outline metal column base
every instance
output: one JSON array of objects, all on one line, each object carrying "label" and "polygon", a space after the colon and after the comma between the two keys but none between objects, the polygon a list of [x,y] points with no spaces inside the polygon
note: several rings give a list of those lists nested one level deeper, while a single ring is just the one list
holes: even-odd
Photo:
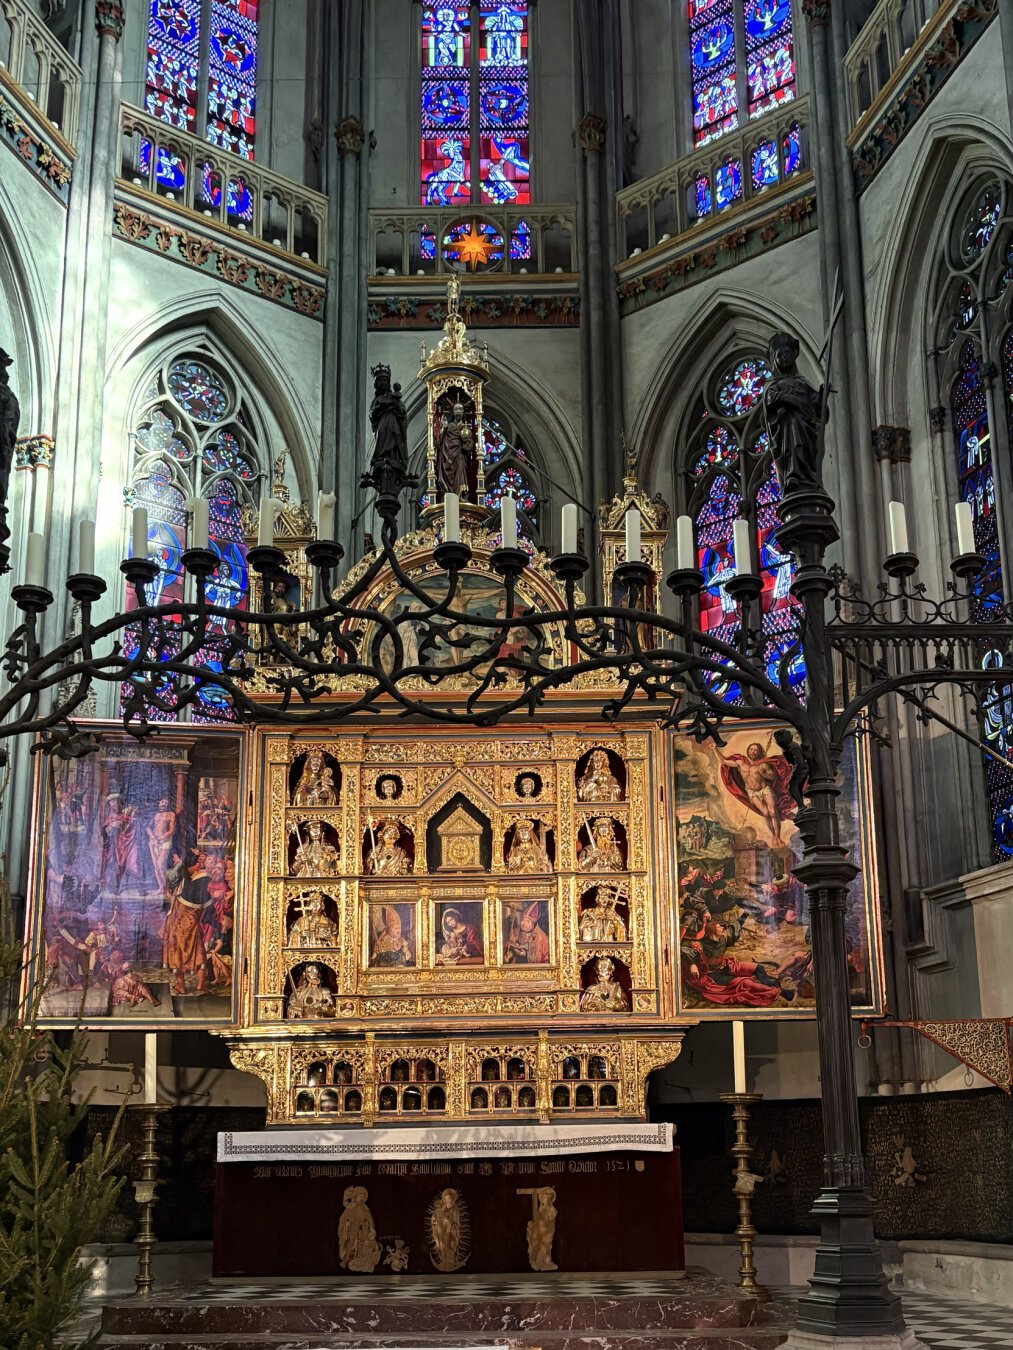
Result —
[{"label": "metal column base", "polygon": [[908,1329],[900,1334],[867,1336],[813,1334],[796,1330],[791,1332],[778,1350],[928,1350],[925,1344],[917,1339],[914,1333]]}]

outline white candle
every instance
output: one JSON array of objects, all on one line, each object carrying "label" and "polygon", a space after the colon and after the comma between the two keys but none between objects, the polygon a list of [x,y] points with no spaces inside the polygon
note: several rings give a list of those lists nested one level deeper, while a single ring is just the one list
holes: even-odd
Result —
[{"label": "white candle", "polygon": [[517,530],[516,501],[511,495],[505,495],[501,501],[501,519],[502,547],[514,549],[517,547]]},{"label": "white candle", "polygon": [[209,549],[209,504],[206,498],[199,497],[191,499],[192,516],[191,547],[195,549]]},{"label": "white candle", "polygon": [[572,503],[563,506],[562,511],[561,536],[561,554],[576,554],[577,550],[578,526],[578,509],[576,504]]},{"label": "white candle", "polygon": [[44,586],[46,544],[45,537],[40,533],[28,533],[26,546],[24,584],[30,586]]},{"label": "white candle", "polygon": [[282,504],[277,500],[269,495],[261,498],[259,517],[258,540],[258,547],[274,547],[274,525],[277,512]]},{"label": "white candle", "polygon": [[695,568],[697,563],[693,523],[692,518],[687,515],[680,515],[677,520],[677,568],[686,570]]},{"label": "white candle", "polygon": [[891,501],[888,506],[890,554],[897,554],[907,553],[909,549],[905,507],[903,503],[896,501]]},{"label": "white candle", "polygon": [[963,501],[955,503],[955,513],[958,555],[965,555],[977,552],[976,543],[974,534],[972,510],[968,502]]},{"label": "white candle", "polygon": [[148,1031],[145,1035],[144,1090],[144,1105],[157,1105],[157,1033]]},{"label": "white candle", "polygon": [[321,540],[333,540],[335,535],[335,516],[336,494],[332,493],[325,493],[321,491],[318,495],[317,524],[317,538]]},{"label": "white candle", "polygon": [[749,522],[740,516],[733,521],[733,546],[736,575],[744,575],[753,572],[751,542],[751,530]]},{"label": "white candle", "polygon": [[625,515],[625,555],[626,561],[639,563],[641,559],[641,517],[639,511],[635,508],[630,508]]},{"label": "white candle", "polygon": [[82,520],[79,524],[78,573],[92,575],[95,570],[95,549],[96,525],[94,521],[88,520]]},{"label": "white candle", "polygon": [[443,536],[444,542],[461,542],[460,511],[460,499],[459,494],[449,492],[444,495],[443,503],[444,507],[444,525]]},{"label": "white candle", "polygon": [[732,1021],[733,1039],[734,1088],[735,1094],[744,1094],[746,1090],[745,1023],[741,1020]]},{"label": "white candle", "polygon": [[148,521],[147,510],[143,507],[134,507],[132,514],[132,543],[131,556],[138,558],[146,558],[148,554]]}]

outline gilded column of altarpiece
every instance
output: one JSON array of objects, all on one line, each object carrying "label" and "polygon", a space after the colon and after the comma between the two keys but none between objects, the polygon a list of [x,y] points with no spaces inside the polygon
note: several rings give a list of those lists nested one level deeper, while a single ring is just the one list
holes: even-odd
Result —
[{"label": "gilded column of altarpiece", "polygon": [[663,744],[651,726],[604,734],[596,727],[555,724],[521,732],[343,731],[324,737],[270,731],[259,736],[253,818],[257,896],[240,1034],[232,1046],[233,1062],[265,1079],[272,1121],[503,1118],[642,1117],[647,1075],[678,1056],[683,1026],[675,1024],[674,941]]}]

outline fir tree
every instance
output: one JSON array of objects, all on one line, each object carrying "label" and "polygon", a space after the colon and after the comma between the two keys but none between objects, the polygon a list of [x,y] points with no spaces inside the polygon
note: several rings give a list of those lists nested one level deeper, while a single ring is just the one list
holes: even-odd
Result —
[{"label": "fir tree", "polygon": [[[68,1161],[68,1145],[74,1132],[82,1122],[87,1103],[72,1101],[74,1077],[84,1058],[86,1034],[76,1029],[62,1046],[50,1030],[38,1027],[41,986],[21,1003],[18,992],[23,950],[15,931],[11,898],[6,876],[0,873],[0,1212],[0,1342],[5,1350],[50,1350],[57,1342],[57,1332],[78,1310],[90,1275],[80,1259],[81,1247],[97,1239],[123,1182],[115,1173],[123,1152],[115,1144],[119,1114],[106,1140],[98,1136],[80,1163]],[[69,1339],[63,1345],[87,1344]]]}]

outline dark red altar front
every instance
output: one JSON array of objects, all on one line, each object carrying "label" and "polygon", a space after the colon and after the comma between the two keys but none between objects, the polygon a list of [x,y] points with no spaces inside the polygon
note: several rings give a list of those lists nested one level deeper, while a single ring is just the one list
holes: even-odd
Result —
[{"label": "dark red altar front", "polygon": [[[229,1162],[217,1167],[213,1267],[215,1277],[362,1276],[341,1266],[339,1230],[349,1203],[367,1205],[380,1254],[371,1275],[440,1275],[432,1247],[432,1208],[447,1189],[458,1192],[457,1211],[466,1229],[467,1256],[457,1275],[531,1271],[528,1227],[535,1211],[533,1193],[551,1186],[555,1216],[550,1256],[554,1267],[567,1272],[683,1271],[684,1253],[679,1149],[668,1152],[613,1152],[554,1157],[390,1162]],[[366,1197],[349,1197],[350,1187],[365,1189]]]}]

